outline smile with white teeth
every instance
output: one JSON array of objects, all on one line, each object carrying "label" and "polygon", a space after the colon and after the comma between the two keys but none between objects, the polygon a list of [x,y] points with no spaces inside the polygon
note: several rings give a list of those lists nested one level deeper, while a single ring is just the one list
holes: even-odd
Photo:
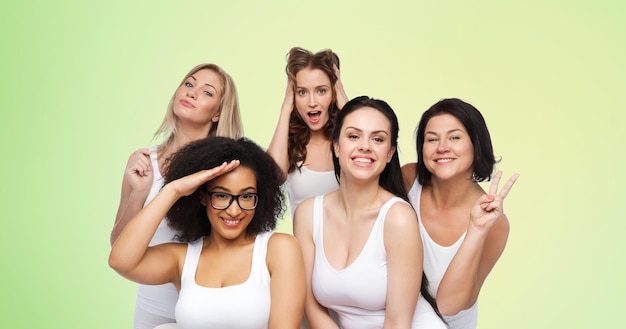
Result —
[{"label": "smile with white teeth", "polygon": [[453,161],[454,160],[450,158],[447,158],[443,159],[439,159],[434,162],[441,163],[445,163]]},{"label": "smile with white teeth", "polygon": [[240,220],[234,220],[222,219],[222,221],[229,225],[235,225],[242,221]]},{"label": "smile with white teeth", "polygon": [[365,163],[372,163],[372,159],[366,158],[354,158],[355,163],[356,162]]}]

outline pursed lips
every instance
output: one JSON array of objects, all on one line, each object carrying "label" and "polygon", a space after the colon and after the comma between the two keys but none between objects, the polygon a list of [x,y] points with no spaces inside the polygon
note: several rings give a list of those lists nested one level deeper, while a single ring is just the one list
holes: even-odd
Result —
[{"label": "pursed lips", "polygon": [[182,99],[181,101],[180,99],[180,103],[184,106],[190,108],[195,108],[195,106],[190,102],[186,100]]}]

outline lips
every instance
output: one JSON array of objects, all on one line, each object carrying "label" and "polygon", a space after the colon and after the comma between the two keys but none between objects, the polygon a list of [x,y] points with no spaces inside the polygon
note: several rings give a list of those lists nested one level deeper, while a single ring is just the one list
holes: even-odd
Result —
[{"label": "lips", "polygon": [[182,99],[183,100],[180,100],[181,105],[183,105],[185,107],[191,108],[195,108],[195,106],[190,102],[186,100]]},{"label": "lips", "polygon": [[308,112],[307,114],[309,118],[310,122],[315,123],[319,122],[321,117],[321,111],[310,111],[312,112]]},{"label": "lips", "polygon": [[451,162],[455,159],[452,158],[443,158],[439,159],[436,159],[435,162],[439,164],[443,164]]},{"label": "lips", "polygon": [[372,158],[366,157],[356,157],[352,158],[352,160],[357,166],[359,165],[363,165],[368,166],[375,162]]},{"label": "lips", "polygon": [[231,219],[221,218],[222,222],[223,222],[227,225],[225,226],[236,226],[243,220],[241,219]]}]

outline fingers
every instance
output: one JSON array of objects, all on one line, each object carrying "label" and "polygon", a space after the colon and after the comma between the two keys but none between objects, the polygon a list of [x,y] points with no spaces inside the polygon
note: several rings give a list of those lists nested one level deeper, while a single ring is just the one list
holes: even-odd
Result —
[{"label": "fingers", "polygon": [[131,160],[131,166],[129,169],[129,174],[135,173],[140,176],[143,177],[147,176],[152,169],[152,167],[150,159],[150,155],[149,150],[147,153],[140,149],[137,153],[133,160]]},{"label": "fingers", "polygon": [[515,183],[519,176],[519,174],[514,174],[507,182],[503,187],[501,191],[500,192],[500,196],[503,198],[505,198],[508,194],[514,183]]},{"label": "fingers", "polygon": [[231,160],[233,161],[223,163],[219,166],[205,171],[205,182],[219,176],[231,171],[238,166],[239,166],[240,162],[239,160]]},{"label": "fingers", "polygon": [[500,179],[502,175],[502,172],[498,170],[492,180],[492,182],[489,189],[489,194],[492,195],[496,195]]},{"label": "fingers", "polygon": [[508,194],[508,193],[519,176],[519,174],[514,174],[507,182],[502,188],[499,194],[497,193],[499,182],[502,176],[502,172],[498,171],[495,175],[490,186],[489,193],[491,195],[496,195],[500,196],[503,200]]}]

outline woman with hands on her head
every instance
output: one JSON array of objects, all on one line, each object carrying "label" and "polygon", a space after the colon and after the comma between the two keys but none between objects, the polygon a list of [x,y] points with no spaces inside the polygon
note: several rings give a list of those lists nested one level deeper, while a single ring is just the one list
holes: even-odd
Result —
[{"label": "woman with hands on her head", "polygon": [[477,182],[489,181],[496,162],[489,133],[483,117],[475,107],[459,99],[452,98],[442,100],[430,107],[422,116],[416,131],[417,162],[404,165],[402,169],[405,185],[409,192],[409,198],[417,213],[424,249],[424,271],[429,280],[429,290],[436,298],[438,307],[451,329],[462,329],[477,328],[477,301],[480,290],[487,276],[503,252],[509,234],[509,223],[501,204],[519,175],[513,175],[498,193],[497,189],[502,173],[498,171],[494,177],[488,195]]},{"label": "woman with hands on her head", "polygon": [[[166,159],[187,143],[209,136],[221,136],[233,138],[241,138],[243,131],[240,116],[237,93],[233,80],[223,69],[214,64],[200,64],[187,73],[171,98],[164,120],[154,136],[169,134],[164,143],[158,146],[138,150],[129,157],[123,178],[121,198],[110,240],[112,245],[133,216],[153,199],[163,185],[162,173],[166,170]],[[134,320],[134,329],[150,329],[159,324],[174,322],[174,309],[178,295],[175,288],[171,283],[157,286],[138,285]],[[149,242],[153,245],[173,241],[174,233],[163,219]]]},{"label": "woman with hands on her head", "polygon": [[[129,222],[113,245],[109,260],[110,266],[130,280],[149,285],[171,283],[180,291],[176,309],[176,320],[180,328],[298,328],[302,317],[305,297],[305,282],[302,255],[298,243],[291,235],[271,232],[284,209],[284,197],[280,188],[280,170],[270,156],[254,143],[245,139],[234,140],[222,137],[209,137],[188,144],[172,156],[165,174],[166,184],[152,201]],[[183,243],[168,243],[150,246],[150,241],[164,216]]]},{"label": "woman with hands on her head", "polygon": [[314,53],[302,48],[293,47],[288,54],[286,70],[288,83],[278,122],[272,139],[268,151],[279,165],[286,180],[292,217],[298,204],[306,198],[335,190],[338,186],[333,170],[332,157],[330,149],[330,136],[336,114],[348,100],[340,80],[338,56],[329,49]]},{"label": "woman with hands on her head", "polygon": [[[311,328],[335,328],[356,329],[379,328],[446,328],[433,306],[419,293],[422,289],[422,245],[415,212],[408,202],[402,179],[397,149],[398,127],[397,117],[389,105],[383,101],[363,96],[349,101],[337,116],[332,136],[334,170],[339,182],[339,190],[305,200],[295,211],[294,232],[301,246],[304,258],[307,283],[305,314]],[[339,321],[339,326],[329,316],[328,310],[336,311]]]}]

